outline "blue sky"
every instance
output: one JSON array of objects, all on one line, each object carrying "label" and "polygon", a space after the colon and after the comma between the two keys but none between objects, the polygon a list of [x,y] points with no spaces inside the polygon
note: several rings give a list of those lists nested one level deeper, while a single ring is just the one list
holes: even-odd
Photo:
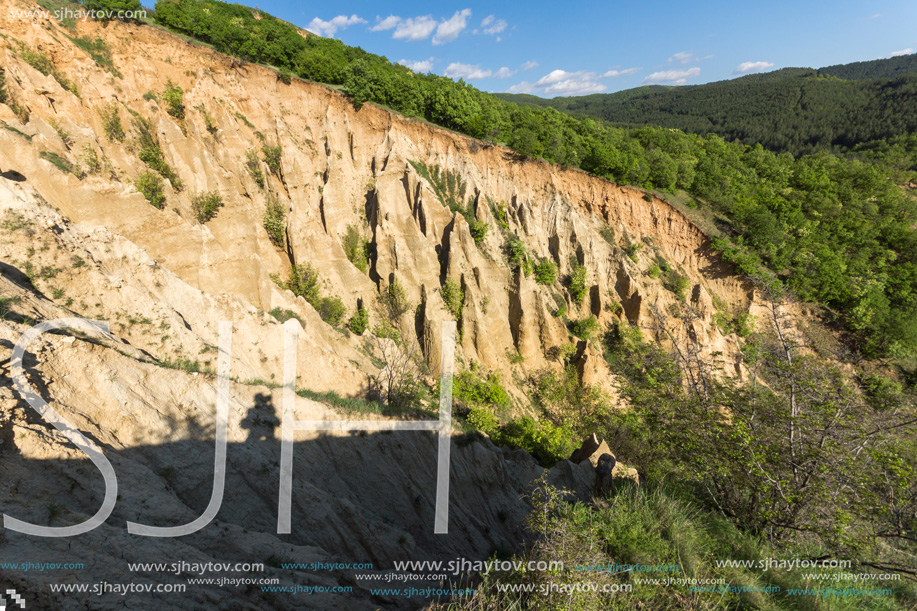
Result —
[{"label": "blue sky", "polygon": [[297,25],[411,66],[414,70],[461,78],[486,91],[529,93],[545,97],[619,91],[647,84],[696,84],[785,67],[818,67],[917,52],[917,4],[914,0],[742,3],[711,1],[699,3],[664,1],[622,2],[550,2],[502,3],[453,0],[453,4],[434,5],[428,2],[400,2],[389,5],[357,0],[310,4],[288,0],[260,0],[259,8]]}]

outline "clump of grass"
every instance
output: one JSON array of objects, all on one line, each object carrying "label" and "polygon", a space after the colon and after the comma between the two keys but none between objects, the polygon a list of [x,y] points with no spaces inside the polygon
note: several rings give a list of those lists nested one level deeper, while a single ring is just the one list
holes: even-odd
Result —
[{"label": "clump of grass", "polygon": [[53,118],[49,121],[49,125],[54,129],[65,146],[69,149],[73,146],[73,140],[69,133],[63,128],[55,118]]},{"label": "clump of grass", "polygon": [[53,164],[56,168],[65,173],[76,174],[74,166],[70,161],[56,153],[48,151],[40,151],[39,157]]},{"label": "clump of grass", "polygon": [[101,67],[117,78],[123,78],[121,74],[114,65],[110,48],[104,40],[98,37],[94,39],[87,37],[67,37],[78,47],[89,55]]},{"label": "clump of grass", "polygon": [[70,81],[53,63],[47,56],[39,51],[31,49],[28,45],[20,42],[17,48],[18,55],[29,65],[44,75],[50,75],[66,90],[78,96],[78,92],[75,84]]},{"label": "clump of grass", "polygon": [[203,104],[200,104],[194,108],[200,112],[201,112],[205,122],[205,126],[207,130],[211,135],[215,137],[217,135],[218,131],[214,118],[209,114]]},{"label": "clump of grass", "polygon": [[83,153],[80,157],[81,162],[88,173],[93,174],[100,172],[102,168],[102,165],[93,147],[89,144],[85,144],[82,149]]}]

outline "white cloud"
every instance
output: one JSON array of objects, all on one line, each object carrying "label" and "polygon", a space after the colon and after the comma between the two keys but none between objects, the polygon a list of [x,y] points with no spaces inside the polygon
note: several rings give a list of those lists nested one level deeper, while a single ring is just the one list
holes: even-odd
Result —
[{"label": "white cloud", "polygon": [[877,13],[872,15],[868,18],[872,19],[875,19],[881,17],[882,15],[881,13]]},{"label": "white cloud", "polygon": [[773,68],[775,64],[770,62],[759,61],[757,62],[743,62],[737,66],[733,73],[737,75],[744,74],[749,74],[762,72]]},{"label": "white cloud", "polygon": [[317,35],[327,37],[333,37],[339,29],[344,29],[352,25],[366,23],[367,21],[354,14],[349,17],[345,15],[339,15],[326,22],[316,16],[305,29]]},{"label": "white cloud", "polygon": [[612,78],[622,76],[628,76],[636,73],[642,68],[635,67],[621,70],[615,69],[610,70],[602,74],[599,78]]},{"label": "white cloud", "polygon": [[906,55],[914,53],[916,51],[912,48],[907,48],[905,49],[904,49],[892,52],[888,57],[894,57]]},{"label": "white cloud", "polygon": [[689,52],[680,52],[675,54],[667,60],[669,63],[673,63],[686,64],[693,60],[693,54]]},{"label": "white cloud", "polygon": [[401,19],[397,25],[393,34],[394,39],[413,41],[423,40],[429,37],[436,27],[436,22],[430,15],[420,17]]},{"label": "white cloud", "polygon": [[516,93],[527,94],[533,92],[535,88],[534,84],[524,81],[510,87],[505,91],[508,93]]},{"label": "white cloud", "polygon": [[604,91],[606,87],[596,81],[595,73],[582,71],[570,72],[558,69],[551,72],[534,83],[533,89],[543,89],[542,93],[549,96],[560,95],[574,96]]},{"label": "white cloud", "polygon": [[508,78],[514,75],[517,71],[511,70],[507,67],[502,67],[492,75],[496,78],[503,79]]},{"label": "white cloud", "polygon": [[450,78],[461,78],[467,80],[473,80],[487,78],[493,74],[491,70],[486,70],[482,69],[477,65],[471,65],[455,62],[450,64],[444,71],[444,75]]},{"label": "white cloud", "polygon": [[682,70],[674,70],[658,71],[651,74],[644,79],[642,83],[647,83],[651,84],[658,83],[670,83],[676,85],[684,84],[688,78],[699,76],[701,71],[699,67]]},{"label": "white cloud", "polygon": [[404,59],[398,61],[398,64],[408,67],[415,72],[424,74],[431,71],[435,58],[431,57],[426,60],[415,61]]},{"label": "white cloud", "polygon": [[441,22],[436,29],[436,33],[432,41],[434,45],[444,44],[453,41],[467,26],[467,20],[471,13],[471,9],[464,9],[456,12],[450,19]]},{"label": "white cloud", "polygon": [[481,29],[476,29],[472,32],[475,34],[496,35],[504,31],[508,25],[506,21],[502,19],[498,19],[493,15],[489,15],[483,19],[479,27]]},{"label": "white cloud", "polygon": [[521,67],[521,71],[526,71],[532,69],[533,69],[539,66],[538,62],[534,60],[532,60],[525,62]]},{"label": "white cloud", "polygon": [[369,29],[372,31],[382,31],[389,30],[394,28],[401,22],[401,18],[397,16],[391,15],[384,19],[380,19],[378,16],[376,25]]},{"label": "white cloud", "polygon": [[705,61],[714,57],[712,54],[700,57],[695,55],[691,52],[679,52],[670,57],[667,61],[670,63],[676,63],[682,65],[688,64],[688,63]]}]

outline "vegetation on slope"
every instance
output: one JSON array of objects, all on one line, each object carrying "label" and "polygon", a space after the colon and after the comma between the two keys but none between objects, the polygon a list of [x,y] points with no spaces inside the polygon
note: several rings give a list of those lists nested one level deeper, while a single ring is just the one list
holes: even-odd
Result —
[{"label": "vegetation on slope", "polygon": [[[917,235],[912,227],[917,219],[917,205],[886,181],[888,164],[876,167],[822,153],[797,160],[762,148],[733,145],[714,135],[700,136],[657,128],[619,129],[588,119],[580,120],[552,109],[517,106],[464,84],[433,75],[421,75],[336,40],[301,34],[294,26],[248,7],[209,0],[159,0],[154,18],[160,23],[213,45],[218,50],[285,69],[303,78],[343,86],[356,105],[369,100],[477,137],[502,141],[521,154],[580,168],[615,181],[663,191],[686,190],[729,220],[725,233],[733,238],[717,244],[743,271],[757,274],[765,266],[802,298],[828,305],[860,349],[871,355],[907,356],[917,348]],[[916,155],[904,164],[903,174],[910,177],[917,161],[917,141],[912,137],[886,149],[863,149],[864,156],[882,160],[901,154]],[[832,97],[849,85],[836,79],[799,76],[794,82],[816,82],[815,91]],[[762,92],[781,90],[761,74],[748,82],[759,83]],[[913,113],[897,113],[901,122],[914,121]],[[905,92],[917,85],[902,81]],[[844,125],[859,124],[847,118]]]},{"label": "vegetation on slope", "polygon": [[[827,67],[822,69],[792,68],[701,85],[676,87],[648,86],[614,93],[549,99],[519,94],[497,94],[501,99],[543,108],[550,107],[582,117],[602,119],[613,123],[662,126],[699,134],[714,133],[730,141],[736,140],[745,144],[759,144],[776,152],[789,152],[795,156],[824,151],[845,152],[859,145],[904,136],[917,130],[917,119],[910,110],[917,101],[917,58],[917,54],[888,59]],[[912,143],[910,153],[917,151]]]}]

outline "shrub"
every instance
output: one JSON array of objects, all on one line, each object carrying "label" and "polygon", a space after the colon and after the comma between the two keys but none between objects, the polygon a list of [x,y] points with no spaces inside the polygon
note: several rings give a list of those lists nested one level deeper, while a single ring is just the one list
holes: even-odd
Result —
[{"label": "shrub", "polygon": [[371,245],[361,234],[357,228],[352,225],[348,225],[346,232],[342,240],[342,245],[348,260],[356,266],[361,272],[366,272],[368,265]]},{"label": "shrub", "polygon": [[469,225],[470,233],[476,244],[480,244],[484,240],[489,229],[489,224],[482,220],[473,219]]},{"label": "shrub", "polygon": [[276,246],[282,248],[285,244],[285,224],[286,208],[277,198],[270,198],[267,204],[263,218],[263,225],[272,243]]},{"label": "shrub", "polygon": [[598,330],[598,320],[593,316],[576,320],[571,323],[570,330],[572,334],[582,339],[587,340],[593,338]]},{"label": "shrub", "polygon": [[485,406],[498,409],[508,407],[510,403],[510,398],[500,380],[499,374],[493,373],[484,376],[473,366],[471,370],[462,372],[455,376],[453,384],[453,396],[459,401],[476,406]]},{"label": "shrub", "polygon": [[160,210],[164,208],[166,198],[163,192],[163,182],[161,177],[157,174],[151,171],[146,171],[138,176],[134,183],[135,188],[144,195],[148,202],[156,208]]},{"label": "shrub", "polygon": [[261,148],[264,155],[264,161],[271,173],[272,173],[279,178],[281,177],[281,164],[282,146],[268,146],[266,145]]},{"label": "shrub", "polygon": [[581,304],[584,299],[586,291],[586,281],[587,271],[585,267],[577,262],[573,262],[567,278],[567,286],[572,299],[574,303]]},{"label": "shrub", "polygon": [[216,136],[218,132],[218,129],[213,118],[207,111],[203,104],[200,104],[194,108],[200,112],[201,112],[205,122],[205,126],[207,130],[211,135]]},{"label": "shrub", "polygon": [[137,115],[132,122],[138,133],[137,144],[139,149],[138,158],[149,167],[159,173],[163,178],[167,179],[176,191],[181,191],[183,187],[183,182],[165,160],[163,152],[149,120]]},{"label": "shrub", "polygon": [[304,327],[305,325],[304,321],[296,314],[292,311],[288,309],[284,310],[278,307],[276,307],[269,312],[269,314],[281,323],[283,323],[291,319],[295,319],[299,321]]},{"label": "shrub", "polygon": [[97,173],[101,171],[102,165],[93,147],[89,144],[85,144],[83,148],[83,152],[80,158],[88,173]]},{"label": "shrub", "polygon": [[124,142],[125,134],[119,115],[117,102],[112,101],[98,111],[103,123],[103,129],[109,142]]},{"label": "shrub", "polygon": [[212,190],[211,192],[199,193],[192,198],[191,204],[192,210],[198,222],[203,224],[214,218],[219,210],[224,204],[219,194]]},{"label": "shrub", "polygon": [[384,309],[390,320],[397,320],[406,312],[411,309],[411,305],[407,298],[406,292],[404,288],[396,278],[392,283],[384,290],[380,296],[380,300]]},{"label": "shrub", "polygon": [[368,327],[369,319],[367,310],[362,305],[358,305],[356,312],[351,318],[348,323],[348,329],[353,333],[357,335],[362,335]]},{"label": "shrub", "polygon": [[319,280],[318,274],[310,264],[301,264],[293,265],[289,271],[287,280],[278,282],[281,288],[287,289],[294,293],[294,295],[302,297],[316,309],[320,299],[320,292],[318,284]]},{"label": "shrub", "polygon": [[167,84],[167,88],[163,93],[161,97],[166,106],[166,110],[169,115],[181,121],[185,119],[185,107],[183,103],[183,89],[170,81]]},{"label": "shrub", "polygon": [[636,263],[639,259],[638,254],[641,249],[643,245],[640,243],[629,243],[625,246],[624,250],[627,255],[632,261]]},{"label": "shrub", "polygon": [[258,186],[263,189],[265,185],[264,175],[260,168],[260,162],[254,150],[248,150],[246,153],[246,166],[251,176]]},{"label": "shrub", "polygon": [[661,270],[658,264],[654,263],[647,269],[646,274],[647,276],[653,279],[658,279],[661,274]]},{"label": "shrub", "polygon": [[674,293],[679,300],[684,301],[686,297],[685,292],[690,285],[690,283],[687,277],[680,274],[674,270],[670,270],[663,282],[664,288]]},{"label": "shrub", "polygon": [[613,228],[609,226],[603,226],[599,233],[603,238],[607,242],[612,245],[615,245],[615,233]]},{"label": "shrub", "polygon": [[286,69],[282,69],[277,71],[277,80],[286,85],[290,85],[292,80],[292,73]]},{"label": "shrub", "polygon": [[525,246],[522,240],[516,234],[508,237],[503,246],[504,252],[511,269],[515,271],[520,269],[524,270],[525,265],[527,261],[527,255]]},{"label": "shrub", "polygon": [[338,326],[346,315],[347,309],[340,298],[336,296],[321,297],[316,308],[323,321],[333,326]]},{"label": "shrub", "polygon": [[441,292],[445,306],[449,312],[453,315],[456,320],[460,320],[462,316],[463,307],[465,296],[464,292],[459,282],[453,279],[448,279],[442,287]]},{"label": "shrub", "polygon": [[534,267],[534,276],[537,283],[544,285],[550,285],[554,283],[556,279],[558,270],[556,263],[548,259],[544,259]]}]

